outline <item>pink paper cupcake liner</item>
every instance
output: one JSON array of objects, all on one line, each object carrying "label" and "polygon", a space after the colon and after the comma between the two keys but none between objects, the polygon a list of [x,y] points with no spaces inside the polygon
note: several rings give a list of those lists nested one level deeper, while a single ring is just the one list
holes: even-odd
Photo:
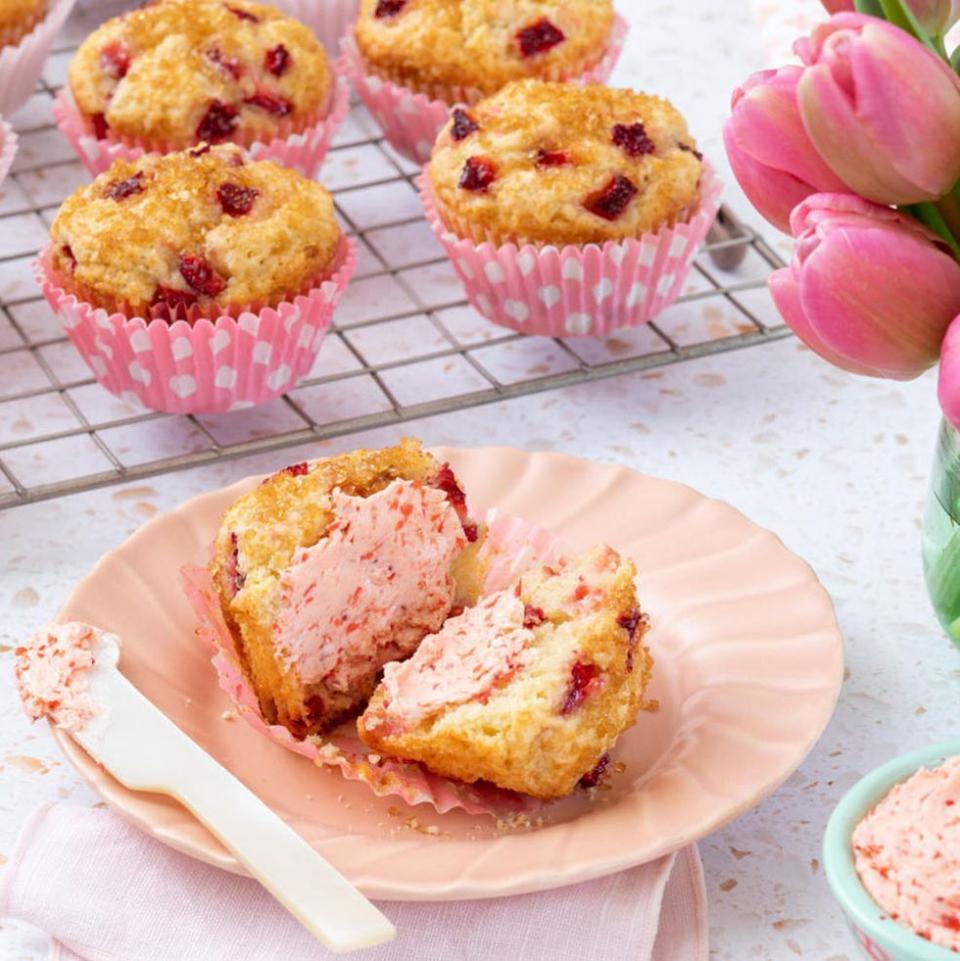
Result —
[{"label": "pink paper cupcake liner", "polygon": [[34,29],[17,43],[0,49],[0,113],[8,117],[30,97],[41,75],[53,41],[74,6],[74,0],[51,0],[47,15]]},{"label": "pink paper cupcake liner", "polygon": [[[398,797],[410,805],[429,804],[441,813],[460,808],[470,814],[503,817],[534,812],[542,806],[542,801],[482,782],[469,784],[437,775],[418,763],[387,758],[370,750],[357,736],[354,722],[347,722],[325,738],[296,739],[285,727],[267,724],[260,713],[258,699],[240,669],[231,633],[224,622],[216,591],[207,568],[184,567],[181,571],[185,591],[199,621],[198,636],[210,646],[220,686],[238,711],[255,729],[281,746],[313,761],[316,765],[337,767],[347,780],[364,782],[378,797]],[[484,589],[487,593],[502,589],[518,574],[535,562],[549,563],[560,555],[557,539],[544,530],[518,518],[488,516],[489,530],[485,549],[491,561]]]},{"label": "pink paper cupcake liner", "polygon": [[[452,103],[414,91],[369,72],[352,36],[345,36],[342,43],[344,69],[361,99],[382,130],[387,141],[402,155],[417,163],[424,164],[429,160],[437,135],[448,120]],[[583,83],[606,83],[619,59],[629,28],[628,21],[617,15],[608,48],[602,60],[589,70],[575,77],[553,79],[568,79]],[[479,90],[464,87],[456,91],[454,103],[474,104],[485,97]]]},{"label": "pink paper cupcake liner", "polygon": [[[298,132],[284,132],[281,124],[281,135],[268,142],[254,142],[244,148],[251,160],[269,160],[296,170],[312,180],[325,159],[335,135],[349,111],[349,85],[336,69],[331,110],[322,120]],[[54,105],[54,115],[59,129],[67,139],[87,170],[94,176],[106,171],[118,159],[134,161],[149,152],[169,152],[165,149],[155,150],[135,141],[98,139],[88,126],[66,85],[60,90]]]},{"label": "pink paper cupcake liner", "polygon": [[192,322],[132,317],[96,308],[64,290],[52,268],[49,249],[34,262],[35,275],[44,295],[100,384],[116,396],[136,399],[149,408],[170,413],[209,413],[249,407],[276,398],[294,386],[311,368],[339,300],[356,266],[355,242],[343,238],[332,277],[275,308],[242,311],[235,317],[227,313],[213,319],[201,317]]},{"label": "pink paper cupcake liner", "polygon": [[359,8],[359,0],[273,0],[273,4],[285,14],[294,18],[308,26],[323,45],[331,59],[339,56],[341,38],[345,36],[353,22],[357,19]]},{"label": "pink paper cupcake liner", "polygon": [[556,337],[606,336],[618,329],[645,324],[675,301],[681,292],[695,256],[714,221],[724,188],[710,164],[705,162],[698,209],[687,220],[639,238],[599,245],[571,246],[501,245],[460,236],[443,224],[437,209],[434,194],[426,174],[420,175],[419,186],[428,221],[453,264],[471,305],[492,322],[524,333]]},{"label": "pink paper cupcake liner", "polygon": [[18,142],[17,136],[10,125],[0,117],[0,184],[1,186],[12,165],[17,150]]}]

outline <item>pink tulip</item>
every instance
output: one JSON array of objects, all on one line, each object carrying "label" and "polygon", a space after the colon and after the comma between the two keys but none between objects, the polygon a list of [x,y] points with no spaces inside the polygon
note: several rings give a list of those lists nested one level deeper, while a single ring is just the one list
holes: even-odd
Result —
[{"label": "pink tulip", "polygon": [[806,130],[820,154],[840,179],[856,192],[877,203],[901,205],[936,200],[948,193],[960,177],[960,80],[945,63],[902,30],[884,21],[855,13],[839,13],[815,29],[810,37],[799,40],[794,48],[806,65],[797,87],[799,108]]},{"label": "pink tulip", "polygon": [[938,388],[938,395],[943,413],[954,426],[960,429],[960,316],[949,326],[941,348]]},{"label": "pink tulip", "polygon": [[827,191],[843,191],[847,189],[816,152],[803,126],[797,105],[796,90],[802,71],[800,67],[792,66],[755,73],[732,95],[732,114],[724,128],[724,142],[732,170],[751,202],[768,221],[785,232],[789,232],[789,217],[793,208],[810,194]]},{"label": "pink tulip", "polygon": [[942,248],[938,238],[911,217],[848,194],[818,194],[801,203],[792,214],[791,227],[797,240],[792,266],[773,272],[768,283],[774,300],[786,322],[807,346],[836,366],[860,374],[897,379],[913,379],[936,361],[947,326],[960,311],[960,264]]},{"label": "pink tulip", "polygon": [[[931,37],[943,36],[960,16],[957,0],[907,0],[906,4],[911,10],[918,22]],[[823,6],[830,14],[855,11],[855,0],[821,0]]]}]

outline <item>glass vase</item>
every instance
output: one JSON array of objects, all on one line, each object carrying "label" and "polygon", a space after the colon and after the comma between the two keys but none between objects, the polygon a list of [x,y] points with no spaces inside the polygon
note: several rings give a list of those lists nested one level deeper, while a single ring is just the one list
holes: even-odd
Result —
[{"label": "glass vase", "polygon": [[923,563],[928,591],[935,611],[943,627],[955,644],[960,648],[960,434],[947,420],[943,420],[939,432],[923,526]]}]

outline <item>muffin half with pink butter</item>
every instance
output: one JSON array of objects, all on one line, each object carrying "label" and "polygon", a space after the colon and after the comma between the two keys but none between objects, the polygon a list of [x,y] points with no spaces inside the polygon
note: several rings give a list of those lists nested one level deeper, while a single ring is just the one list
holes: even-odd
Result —
[{"label": "muffin half with pink butter", "polygon": [[410,660],[386,665],[383,680],[358,724],[359,735],[370,747],[382,754],[422,761],[431,771],[471,783],[481,779],[520,793],[546,799],[566,796],[578,785],[595,786],[601,778],[613,743],[636,719],[652,669],[652,657],[642,643],[648,621],[639,608],[634,584],[635,566],[609,547],[599,546],[583,554],[525,572],[509,588],[482,598],[475,606],[448,620],[440,631],[424,640]]},{"label": "muffin half with pink butter", "polygon": [[275,474],[228,509],[217,536],[211,570],[225,620],[232,633],[242,667],[259,700],[261,714],[268,723],[284,725],[297,737],[324,733],[346,718],[359,714],[367,704],[385,663],[409,657],[424,637],[440,629],[451,613],[476,600],[482,578],[477,555],[484,531],[468,516],[465,495],[454,473],[411,439],[379,451],[360,450],[318,461],[294,465]]},{"label": "muffin half with pink butter", "polygon": [[926,940],[960,953],[960,757],[952,757],[938,767],[920,770],[893,788],[858,824],[852,838],[857,872],[865,888],[889,917]]}]

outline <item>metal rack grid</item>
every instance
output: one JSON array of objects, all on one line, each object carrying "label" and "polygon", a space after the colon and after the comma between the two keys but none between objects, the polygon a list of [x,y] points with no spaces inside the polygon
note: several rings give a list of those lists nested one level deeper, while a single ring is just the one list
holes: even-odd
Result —
[{"label": "metal rack grid", "polygon": [[775,340],[788,335],[765,291],[765,277],[783,261],[760,235],[721,212],[720,233],[700,253],[682,298],[652,324],[605,339],[563,340],[522,335],[492,325],[467,306],[451,268],[420,214],[413,179],[419,170],[385,145],[362,107],[354,106],[320,177],[333,192],[343,227],[357,238],[361,253],[356,276],[309,376],[283,398],[259,408],[217,415],[175,416],[148,411],[132,399],[113,398],[96,383],[64,335],[33,283],[30,265],[61,200],[88,178],[52,122],[51,104],[76,43],[107,13],[81,10],[68,22],[32,100],[11,119],[21,141],[12,174],[0,189],[0,509],[178,470],[220,459],[271,450],[565,386],[616,376]]}]

